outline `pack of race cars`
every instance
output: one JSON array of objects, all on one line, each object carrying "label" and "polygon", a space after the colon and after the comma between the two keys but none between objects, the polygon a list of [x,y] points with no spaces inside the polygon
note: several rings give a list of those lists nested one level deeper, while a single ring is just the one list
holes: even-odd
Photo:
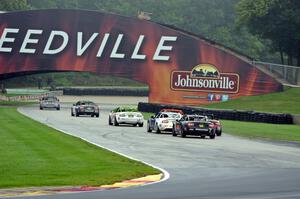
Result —
[{"label": "pack of race cars", "polygon": [[221,136],[222,132],[222,126],[219,120],[215,119],[212,115],[203,115],[195,113],[191,114],[183,114],[182,110],[174,109],[163,109],[155,115],[150,118],[147,122],[147,132],[151,132],[153,131],[157,133],[161,133],[161,131],[171,131],[173,136],[181,135],[181,137],[185,137],[188,135],[199,136],[204,139],[207,135],[210,139],[214,139],[216,135],[217,136]]},{"label": "pack of race cars", "polygon": [[[222,127],[221,122],[212,115],[204,115],[199,112],[193,112],[193,114],[184,114],[182,110],[176,109],[161,109],[159,112],[147,120],[147,132],[151,132],[160,133],[164,131],[171,131],[173,136],[178,136],[185,137],[189,135],[195,136],[199,136],[204,139],[207,135],[210,139],[214,139],[217,136],[222,136]],[[110,125],[118,126],[123,124],[144,127],[144,118],[142,113],[131,107],[118,107],[109,112],[108,123]],[[71,116],[79,117],[81,115],[88,115],[92,117],[99,117],[100,113],[100,109],[98,105],[91,101],[79,101],[71,106]],[[40,100],[40,109],[42,110],[45,108],[55,108],[60,111],[60,106],[58,98],[53,97],[47,97]]]}]

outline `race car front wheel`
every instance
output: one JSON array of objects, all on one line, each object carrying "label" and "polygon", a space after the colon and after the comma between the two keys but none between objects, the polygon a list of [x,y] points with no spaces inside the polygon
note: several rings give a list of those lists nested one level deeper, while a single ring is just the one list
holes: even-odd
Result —
[{"label": "race car front wheel", "polygon": [[184,138],[186,137],[186,133],[184,132],[182,128],[180,130],[181,137]]},{"label": "race car front wheel", "polygon": [[116,118],[114,118],[114,126],[119,126],[119,123],[118,123]]},{"label": "race car front wheel", "polygon": [[173,125],[172,132],[172,136],[177,136],[176,132],[175,131],[175,127]]},{"label": "race car front wheel", "polygon": [[155,130],[157,134],[160,134],[161,132],[159,128],[157,122],[155,125]]},{"label": "race car front wheel", "polygon": [[148,133],[152,132],[149,122],[147,122],[147,132],[150,132]]},{"label": "race car front wheel", "polygon": [[219,136],[223,135],[222,134],[222,130],[218,130],[217,132],[216,130],[216,135]]}]

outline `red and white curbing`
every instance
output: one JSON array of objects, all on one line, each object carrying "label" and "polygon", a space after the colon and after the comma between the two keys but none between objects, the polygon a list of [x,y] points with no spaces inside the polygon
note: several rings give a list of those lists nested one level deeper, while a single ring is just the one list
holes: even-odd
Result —
[{"label": "red and white curbing", "polygon": [[147,184],[159,182],[163,177],[163,174],[158,174],[156,175],[149,175],[145,177],[122,181],[123,182],[118,182],[110,185],[92,186],[85,186],[63,187],[42,187],[23,189],[6,189],[0,190],[0,198],[15,197],[33,196],[46,195],[62,194],[71,193],[81,192],[94,191],[108,190],[120,188],[125,188],[129,187],[146,185]]},{"label": "red and white curbing", "polygon": [[161,182],[168,180],[170,176],[168,172],[163,169],[142,161],[136,159],[126,155],[110,149],[97,144],[79,136],[75,136],[65,131],[48,124],[45,124],[52,128],[74,137],[77,137],[87,142],[97,146],[108,150],[128,158],[134,160],[142,162],[145,164],[157,169],[163,173],[154,175],[150,175],[143,177],[130,180],[127,180],[120,182],[115,183],[111,185],[91,186],[83,186],[61,187],[45,187],[22,189],[0,189],[0,198],[15,197],[33,196],[46,195],[61,194],[81,192],[94,191],[108,190],[120,188],[124,188],[136,186],[141,186],[153,184]]}]

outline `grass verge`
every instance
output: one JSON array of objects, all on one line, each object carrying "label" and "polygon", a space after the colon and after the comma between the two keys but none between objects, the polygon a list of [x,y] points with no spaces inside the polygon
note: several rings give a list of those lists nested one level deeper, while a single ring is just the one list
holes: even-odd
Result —
[{"label": "grass verge", "polygon": [[37,102],[29,101],[0,101],[0,106],[15,106],[13,107],[19,106],[33,104]]},{"label": "grass verge", "polygon": [[292,125],[272,124],[248,122],[221,120],[222,123],[225,134],[226,133],[234,135],[239,136],[250,138],[260,139],[264,139],[280,141],[300,141],[300,126],[298,125]]},{"label": "grass verge", "polygon": [[225,109],[244,110],[264,112],[277,113],[283,113],[300,114],[300,88],[286,88],[283,92],[254,96],[243,97],[225,102],[220,102],[207,105],[203,105],[203,107],[208,108]]},{"label": "grass verge", "polygon": [[0,107],[0,122],[1,126],[0,131],[0,188],[39,186],[52,186],[75,185],[98,185],[109,184],[119,181],[144,176],[150,174],[160,173],[159,171],[140,162],[134,161],[100,148],[74,137],[60,133],[53,129],[28,118],[18,113],[15,107]]}]

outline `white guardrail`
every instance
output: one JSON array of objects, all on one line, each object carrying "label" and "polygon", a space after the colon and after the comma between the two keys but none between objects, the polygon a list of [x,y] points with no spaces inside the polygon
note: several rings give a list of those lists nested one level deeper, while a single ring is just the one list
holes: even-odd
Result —
[{"label": "white guardrail", "polygon": [[255,61],[252,61],[252,63],[264,71],[268,73],[274,77],[275,78],[280,80],[284,83],[296,86],[300,86],[300,67],[294,66],[284,65],[271,63]]},{"label": "white guardrail", "polygon": [[63,95],[63,91],[50,91],[50,92],[38,94],[23,95],[17,96],[13,96],[9,97],[1,95],[0,96],[0,100],[3,101],[25,101],[38,100],[43,97],[50,96],[61,96]]}]

